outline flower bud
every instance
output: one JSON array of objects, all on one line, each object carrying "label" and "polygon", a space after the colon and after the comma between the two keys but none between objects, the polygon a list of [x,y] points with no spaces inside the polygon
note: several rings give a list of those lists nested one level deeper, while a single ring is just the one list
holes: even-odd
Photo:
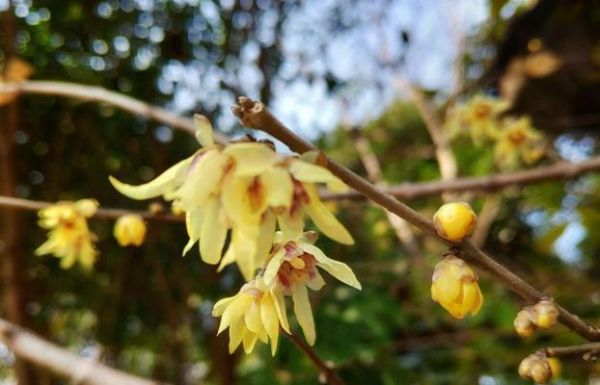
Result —
[{"label": "flower bud", "polygon": [[95,214],[97,210],[99,205],[97,201],[94,199],[82,199],[75,202],[75,206],[78,212],[82,215],[87,218],[91,217]]},{"label": "flower bud", "polygon": [[533,306],[533,310],[536,315],[535,322],[538,327],[543,328],[550,328],[557,323],[557,319],[559,314],[557,309],[552,300],[544,299]]},{"label": "flower bud", "polygon": [[556,378],[560,377],[562,367],[561,363],[559,359],[555,357],[552,357],[547,359],[547,361],[550,367],[552,375],[552,378]]},{"label": "flower bud", "polygon": [[467,313],[476,314],[480,309],[483,303],[483,297],[477,282],[477,278],[475,274],[465,262],[454,256],[445,256],[443,260],[436,265],[432,278],[431,295],[433,300],[437,302],[449,312],[454,317],[460,319],[464,318]]},{"label": "flower bud", "polygon": [[539,384],[546,384],[552,377],[553,373],[549,362],[545,355],[538,352],[527,357],[520,363],[518,371],[520,376],[526,379],[530,379]]},{"label": "flower bud", "polygon": [[476,215],[468,203],[460,202],[443,204],[434,215],[433,220],[436,231],[440,236],[452,242],[461,242],[464,238],[469,236],[474,231],[477,221]]},{"label": "flower bud", "polygon": [[144,240],[146,232],[146,226],[143,220],[139,215],[133,214],[125,215],[118,218],[115,224],[113,233],[120,246],[125,246],[129,245],[140,246]]},{"label": "flower bud", "polygon": [[522,337],[529,337],[534,333],[537,328],[535,321],[537,315],[528,307],[518,312],[515,318],[514,323],[514,327],[518,335]]}]

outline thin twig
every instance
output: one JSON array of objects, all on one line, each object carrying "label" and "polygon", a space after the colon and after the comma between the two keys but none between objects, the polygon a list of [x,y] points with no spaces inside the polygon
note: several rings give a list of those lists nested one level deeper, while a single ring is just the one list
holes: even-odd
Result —
[{"label": "thin twig", "polygon": [[0,341],[5,345],[17,356],[68,380],[88,385],[160,385],[160,382],[132,375],[109,367],[94,360],[80,357],[37,336],[31,332],[0,318]]},{"label": "thin twig", "polygon": [[[357,131],[352,133],[354,146],[365,169],[370,180],[379,187],[386,187],[386,183],[382,180],[382,172],[380,163],[372,149],[370,143],[366,137]],[[420,263],[423,261],[423,254],[414,234],[408,223],[403,219],[385,210],[386,216],[399,241],[405,246],[414,261]]]},{"label": "thin twig", "polygon": [[[56,81],[19,81],[17,82],[10,82],[0,83],[0,94],[12,93],[50,95],[74,98],[79,100],[101,102],[109,104],[125,111],[146,117],[181,130],[191,135],[195,135],[195,129],[192,119],[185,118],[159,107],[146,103],[125,95],[99,87]],[[218,142],[227,143],[227,138],[215,132],[215,138]]]},{"label": "thin twig", "polygon": [[[578,163],[566,162],[559,162],[552,165],[504,174],[494,174],[489,176],[460,178],[454,180],[411,183],[407,183],[382,189],[383,193],[404,199],[411,199],[438,195],[444,192],[493,192],[514,186],[523,186],[545,182],[575,179],[587,173],[600,171],[600,155]],[[345,193],[324,193],[320,196],[325,200],[354,199],[364,199],[363,195],[356,191],[352,191]]]},{"label": "thin twig", "polygon": [[576,355],[590,353],[594,354],[596,353],[600,353],[600,343],[587,343],[589,344],[575,345],[577,346],[555,347],[548,347],[541,350],[549,357],[554,357],[570,355]]},{"label": "thin twig", "polygon": [[[440,242],[460,248],[465,259],[478,265],[490,272],[504,285],[527,301],[534,303],[546,296],[479,249],[475,244],[468,240],[458,244],[452,244],[437,235],[431,221],[410,207],[382,191],[344,166],[326,157],[327,166],[331,171],[348,185],[381,206],[406,220],[427,234],[437,238]],[[289,148],[298,153],[317,150],[313,145],[301,138],[286,127],[270,113],[263,103],[254,101],[245,97],[239,97],[239,105],[232,106],[232,111],[240,120],[242,124],[246,127],[262,130],[286,144]],[[560,316],[560,321],[573,331],[589,341],[600,341],[600,331],[584,322],[576,316],[557,304]]]},{"label": "thin twig", "polygon": [[322,360],[312,348],[300,337],[296,335],[292,334],[284,333],[301,351],[307,355],[307,356],[319,370],[322,375],[325,376],[325,380],[327,384],[334,385],[344,385],[343,381],[332,367]]},{"label": "thin twig", "polygon": [[[116,219],[124,215],[133,214],[139,215],[143,218],[149,220],[161,221],[177,223],[186,221],[183,217],[164,213],[156,213],[156,214],[146,211],[140,211],[115,208],[104,208],[100,207],[94,215],[94,217],[106,219]],[[20,209],[36,211],[55,204],[51,202],[30,200],[5,196],[0,196],[0,206],[5,206]]]}]

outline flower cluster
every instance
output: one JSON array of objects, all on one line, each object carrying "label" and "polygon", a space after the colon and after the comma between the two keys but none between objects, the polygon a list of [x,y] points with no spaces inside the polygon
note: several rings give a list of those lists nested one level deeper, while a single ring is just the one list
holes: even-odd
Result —
[{"label": "flower cluster", "polygon": [[466,104],[459,106],[452,111],[447,122],[447,128],[452,136],[468,134],[475,145],[480,146],[491,143],[494,147],[494,158],[497,165],[504,170],[516,169],[522,163],[529,165],[540,159],[545,154],[545,142],[541,133],[534,128],[530,119],[526,117],[514,118],[505,116],[509,105],[503,100],[477,95],[470,99]]},{"label": "flower cluster", "polygon": [[517,313],[514,323],[515,330],[519,336],[524,337],[530,336],[539,328],[547,329],[550,328],[556,324],[559,314],[558,310],[551,299],[543,299],[533,306],[526,307]]},{"label": "flower cluster", "polygon": [[39,211],[40,220],[38,225],[49,230],[48,240],[35,250],[36,255],[52,254],[61,259],[60,266],[64,268],[71,268],[77,261],[86,269],[91,269],[96,259],[98,253],[94,246],[95,235],[88,228],[87,219],[93,216],[96,212],[98,204],[94,199],[84,199],[76,202],[60,202]]},{"label": "flower cluster", "polygon": [[137,186],[127,185],[110,176],[110,181],[119,192],[133,199],[147,199],[161,196],[177,210],[185,213],[189,240],[183,251],[184,255],[198,242],[201,259],[210,264],[219,264],[219,270],[235,262],[247,282],[237,295],[219,301],[214,308],[214,315],[222,317],[219,333],[229,327],[230,347],[232,351],[242,344],[246,352],[251,351],[257,340],[267,343],[270,339],[273,353],[276,351],[279,325],[289,333],[284,296],[292,296],[294,311],[308,342],[313,344],[316,336],[307,288],[318,290],[325,284],[316,267],[326,271],[344,283],[361,288],[348,265],[330,259],[313,244],[317,237],[315,233],[304,233],[305,216],[309,217],[319,230],[328,237],[343,244],[353,244],[353,238],[319,198],[318,186],[323,185],[333,191],[345,191],[346,185],[328,170],[318,164],[318,153],[308,153],[301,156],[281,156],[270,142],[258,142],[250,139],[221,145],[214,141],[212,127],[204,117],[195,116],[198,142],[203,146],[196,153],[174,165],[149,183]]}]

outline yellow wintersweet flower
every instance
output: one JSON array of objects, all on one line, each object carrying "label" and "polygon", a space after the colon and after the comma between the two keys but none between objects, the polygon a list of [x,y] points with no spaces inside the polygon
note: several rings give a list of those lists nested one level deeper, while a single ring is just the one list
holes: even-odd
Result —
[{"label": "yellow wintersweet flower", "polygon": [[221,318],[218,334],[229,327],[229,352],[232,353],[242,342],[245,353],[250,353],[258,340],[266,344],[270,341],[273,356],[277,349],[280,325],[289,334],[289,326],[285,310],[285,304],[276,297],[267,287],[261,277],[257,278],[245,284],[235,296],[222,299],[215,304],[212,312],[213,316]]},{"label": "yellow wintersweet flower", "polygon": [[129,215],[124,215],[118,218],[114,226],[113,234],[120,246],[129,246],[127,245],[139,246],[144,242],[146,231],[146,226],[140,215],[134,214],[127,214]]},{"label": "yellow wintersweet flower", "polygon": [[90,269],[93,265],[98,253],[93,244],[95,235],[89,231],[86,219],[94,215],[99,204],[93,199],[84,199],[76,202],[60,202],[39,211],[40,220],[39,225],[44,228],[49,229],[48,240],[35,250],[36,255],[52,254],[61,259],[61,268],[71,268],[77,260],[85,269]]},{"label": "yellow wintersweet flower", "polygon": [[[304,226],[304,212],[310,217],[320,230],[333,239],[349,245],[354,241],[348,232],[320,200],[315,185],[321,183],[338,192],[347,187],[327,169],[308,162],[308,154],[303,158],[279,156],[269,144],[257,142],[236,142],[223,147],[213,141],[212,127],[204,118],[197,116],[195,120],[198,131],[197,136],[203,148],[190,157],[176,164],[152,181],[140,186],[127,185],[111,177],[110,181],[119,192],[133,199],[147,199],[162,195],[164,199],[173,201],[173,207],[185,212],[189,241],[184,249],[184,255],[198,241],[202,259],[207,263],[216,264],[221,260],[220,269],[232,262],[236,262],[247,281],[253,279],[256,270],[265,262],[270,250],[277,222],[286,233],[301,234]],[[232,231],[228,248],[224,250],[228,231]]]},{"label": "yellow wintersweet flower", "polygon": [[318,267],[326,271],[340,281],[355,288],[360,290],[361,286],[353,272],[347,264],[328,258],[318,247],[313,245],[317,237],[315,232],[307,232],[302,236],[295,239],[284,238],[284,233],[278,233],[274,245],[271,257],[264,271],[264,281],[270,288],[280,303],[284,303],[284,296],[291,296],[294,304],[294,311],[307,341],[310,345],[314,344],[316,337],[315,325],[309,300],[307,287],[313,290],[319,290],[326,284],[316,267]]},{"label": "yellow wintersweet flower", "polygon": [[529,165],[537,161],[544,155],[545,145],[543,135],[531,126],[531,120],[527,117],[523,117],[518,119],[505,119],[502,130],[498,133],[494,150],[494,157],[499,166],[504,169],[515,169],[522,162]]},{"label": "yellow wintersweet flower", "polygon": [[454,136],[468,132],[474,144],[480,145],[496,136],[500,128],[499,115],[508,108],[508,103],[499,99],[480,95],[476,95],[466,103],[456,108],[455,112],[453,113],[448,121],[448,128],[452,136]]},{"label": "yellow wintersweet flower", "polygon": [[448,255],[440,262],[435,267],[432,280],[431,293],[432,299],[443,307],[454,317],[460,319],[464,318],[466,314],[470,312],[474,315],[478,313],[482,306],[483,302],[483,297],[477,282],[477,276],[464,261],[452,255]]}]

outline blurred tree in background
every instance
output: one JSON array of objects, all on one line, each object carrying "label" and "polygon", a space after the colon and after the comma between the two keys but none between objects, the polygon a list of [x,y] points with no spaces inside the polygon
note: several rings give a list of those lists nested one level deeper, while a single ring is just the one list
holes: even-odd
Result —
[{"label": "blurred tree in background", "polygon": [[[538,165],[562,160],[580,161],[598,153],[596,130],[600,123],[600,5],[594,1],[483,1],[479,2],[395,1],[156,0],[56,1],[0,0],[0,67],[3,81],[10,81],[10,63],[22,62],[22,76],[31,65],[32,79],[55,80],[100,86],[187,115],[197,111],[209,117],[217,129],[234,136],[242,132],[228,109],[238,95],[248,95],[271,105],[280,118],[334,158],[360,174],[367,175],[354,139],[365,138],[381,165],[382,180],[391,185],[440,179],[439,166],[420,109],[396,87],[399,76],[418,87],[446,121],[455,107],[479,94],[501,96],[512,105],[505,114],[529,117],[549,143]],[[33,251],[46,239],[34,213],[2,208],[1,237],[3,316],[85,356],[101,355],[104,361],[125,371],[178,384],[316,384],[319,372],[286,338],[274,359],[263,345],[249,355],[227,352],[227,337],[216,335],[217,320],[210,315],[214,301],[237,292],[244,279],[232,268],[217,276],[215,267],[200,263],[195,250],[185,258],[179,257],[187,236],[182,225],[150,221],[145,244],[139,248],[120,248],[112,236],[112,221],[91,220],[101,254],[93,270],[61,269],[57,259],[34,256]],[[323,238],[319,244],[328,255],[351,265],[364,286],[359,293],[328,279],[328,287],[312,297],[318,336],[315,349],[322,358],[334,362],[346,384],[522,384],[516,369],[521,359],[542,346],[580,343],[581,339],[562,327],[524,340],[514,334],[512,322],[523,303],[483,272],[481,281],[486,303],[479,315],[458,322],[430,300],[431,271],[444,249],[417,233],[421,256],[400,243],[382,210],[367,202],[342,200],[329,203],[356,239],[356,246],[343,247]],[[148,181],[174,163],[192,154],[197,146],[188,134],[108,106],[55,96],[21,96],[0,101],[1,195],[54,202],[93,197],[105,206],[147,209],[147,205],[121,196],[106,182],[109,174],[130,181]],[[571,182],[558,181],[496,192],[464,194],[477,212],[493,212],[484,245],[500,262],[593,324],[600,316],[599,258],[600,240],[593,235],[600,226],[599,176],[588,175]],[[460,135],[451,141],[460,176],[480,176],[501,171],[489,146],[478,146]],[[6,383],[16,376],[24,385],[62,383],[47,373],[18,361],[0,344],[0,374]],[[600,368],[576,358],[565,360],[559,384],[593,383]],[[442,201],[441,196],[411,199],[410,205],[431,217]]]}]

